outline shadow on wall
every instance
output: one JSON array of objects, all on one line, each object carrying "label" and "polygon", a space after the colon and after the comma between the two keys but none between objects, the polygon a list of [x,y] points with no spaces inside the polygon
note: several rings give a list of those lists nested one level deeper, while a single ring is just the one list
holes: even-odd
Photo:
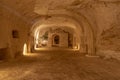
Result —
[{"label": "shadow on wall", "polygon": [[0,48],[0,60],[4,61],[2,60],[7,61],[17,59],[19,57],[23,56],[22,51],[19,51],[14,54],[11,54],[10,49],[8,48]]},{"label": "shadow on wall", "polygon": [[0,60],[4,60],[7,59],[8,53],[8,48],[1,48],[0,51]]}]

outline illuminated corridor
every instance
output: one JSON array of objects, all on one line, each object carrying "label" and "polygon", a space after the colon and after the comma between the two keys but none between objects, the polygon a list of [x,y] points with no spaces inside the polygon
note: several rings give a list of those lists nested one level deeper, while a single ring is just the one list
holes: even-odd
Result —
[{"label": "illuminated corridor", "polygon": [[52,52],[54,51],[50,52],[43,52],[35,54],[36,53],[27,56],[21,59],[20,58],[17,60],[13,62],[5,63],[0,62],[0,80],[119,80],[120,71],[119,67],[120,67],[119,61],[113,60],[104,60],[100,58],[92,57],[84,57],[83,54],[78,54],[78,52],[77,51],[73,52],[57,51]]},{"label": "illuminated corridor", "polygon": [[120,0],[0,0],[0,80],[120,80]]}]

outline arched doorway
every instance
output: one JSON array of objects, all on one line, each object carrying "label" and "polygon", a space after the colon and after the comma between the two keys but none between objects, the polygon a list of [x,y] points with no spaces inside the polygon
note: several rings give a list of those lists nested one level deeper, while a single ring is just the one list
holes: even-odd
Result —
[{"label": "arched doorway", "polygon": [[53,47],[59,47],[60,40],[60,36],[58,35],[53,35],[53,40],[52,38],[53,42],[52,46],[53,44]]},{"label": "arched doorway", "polygon": [[59,36],[57,34],[54,38],[54,42],[55,44],[59,44]]}]

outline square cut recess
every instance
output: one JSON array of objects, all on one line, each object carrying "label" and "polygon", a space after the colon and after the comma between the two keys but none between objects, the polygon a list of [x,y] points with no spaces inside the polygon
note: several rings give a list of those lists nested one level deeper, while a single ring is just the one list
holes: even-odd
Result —
[{"label": "square cut recess", "polygon": [[13,30],[12,33],[12,37],[15,38],[19,38],[19,32],[17,30]]}]

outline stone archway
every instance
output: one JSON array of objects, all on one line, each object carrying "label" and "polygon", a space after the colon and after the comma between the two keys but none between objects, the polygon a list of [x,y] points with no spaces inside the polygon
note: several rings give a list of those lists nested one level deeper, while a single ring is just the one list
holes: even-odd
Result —
[{"label": "stone archway", "polygon": [[[87,19],[82,15],[70,12],[67,12],[60,14],[57,12],[54,14],[55,13],[50,13],[50,16],[53,16],[47,19],[45,18],[47,17],[44,17],[39,20],[33,25],[32,30],[38,28],[39,25],[39,28],[41,24],[41,28],[44,24],[55,24],[53,23],[58,20],[56,19],[56,18],[60,18],[58,19],[59,20],[62,19],[63,21],[56,24],[55,25],[59,25],[58,24],[60,25],[64,23],[63,22],[69,22],[70,25],[66,24],[68,25],[67,26],[71,27],[71,25],[72,24],[73,24],[72,26],[75,26],[73,27],[72,27],[75,31],[75,34],[72,36],[78,38],[76,39],[76,43],[75,44],[76,44],[78,45],[74,45],[74,44],[73,42],[73,46],[76,48],[77,47],[81,53],[86,53],[91,56],[94,56],[95,54],[95,36],[94,31],[91,25]],[[72,15],[74,14],[75,16]],[[52,25],[50,25],[52,26],[54,26]],[[55,16],[55,19],[54,18]],[[65,23],[64,24],[66,25]]]}]

